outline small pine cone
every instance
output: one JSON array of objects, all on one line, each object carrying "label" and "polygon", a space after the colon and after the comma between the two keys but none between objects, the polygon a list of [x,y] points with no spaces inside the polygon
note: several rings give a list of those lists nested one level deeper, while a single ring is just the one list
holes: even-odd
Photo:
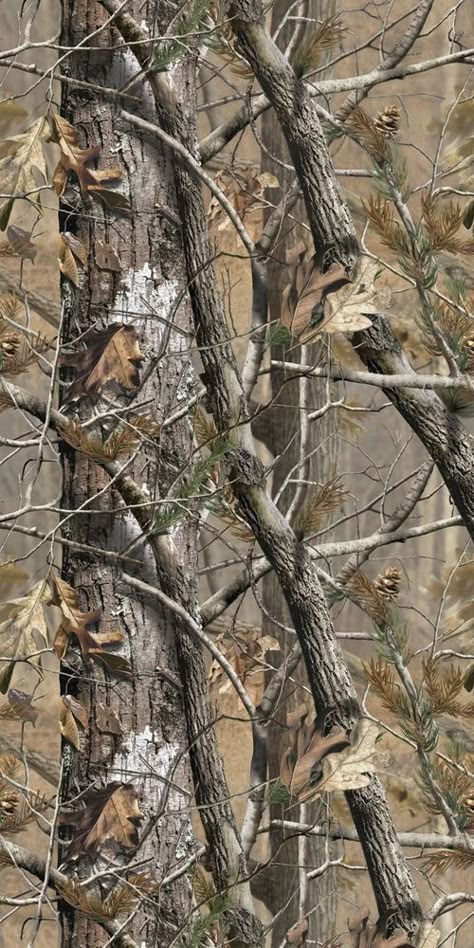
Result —
[{"label": "small pine cone", "polygon": [[[8,816],[13,814],[18,804],[18,796],[16,792],[12,790],[4,790],[0,797],[0,814],[4,816]],[[0,824],[1,826],[1,819]]]},{"label": "small pine cone", "polygon": [[374,121],[374,124],[378,131],[386,138],[393,138],[397,133],[399,129],[400,115],[400,109],[397,105],[391,104],[386,106],[384,110],[378,114]]},{"label": "small pine cone", "polygon": [[14,356],[19,346],[20,341],[18,336],[19,335],[13,332],[6,331],[0,334],[0,355],[6,357],[10,357]]},{"label": "small pine cone", "polygon": [[386,599],[394,599],[399,595],[401,577],[400,570],[396,567],[386,567],[383,573],[382,573],[375,579],[374,584],[379,594]]}]

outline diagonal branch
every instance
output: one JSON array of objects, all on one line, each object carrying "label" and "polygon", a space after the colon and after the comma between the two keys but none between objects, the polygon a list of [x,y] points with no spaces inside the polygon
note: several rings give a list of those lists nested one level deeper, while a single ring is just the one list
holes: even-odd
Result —
[{"label": "diagonal branch", "polygon": [[[421,441],[435,462],[455,504],[470,535],[474,540],[474,436],[466,429],[458,416],[447,408],[439,396],[433,392],[394,388],[385,390],[386,394]],[[388,322],[382,315],[373,319],[373,324],[369,329],[354,335],[353,341],[359,355],[370,371],[386,374],[414,372]]]}]

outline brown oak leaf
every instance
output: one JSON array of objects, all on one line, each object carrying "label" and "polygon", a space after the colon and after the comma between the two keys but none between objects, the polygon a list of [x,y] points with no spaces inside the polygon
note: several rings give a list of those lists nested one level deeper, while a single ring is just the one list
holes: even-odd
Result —
[{"label": "brown oak leaf", "polygon": [[58,196],[62,196],[65,190],[70,172],[75,172],[82,191],[91,188],[96,190],[100,189],[104,180],[112,181],[122,177],[121,169],[106,169],[99,172],[87,168],[89,162],[98,158],[101,150],[99,146],[84,149],[80,148],[78,132],[68,121],[58,114],[53,112],[50,117],[51,127],[51,140],[60,146],[60,159],[53,175],[53,186]]},{"label": "brown oak leaf", "polygon": [[[109,671],[125,674],[130,674],[130,666],[127,660],[122,656],[105,650],[102,645],[114,644],[123,641],[122,633],[118,631],[110,631],[102,633],[91,633],[87,627],[98,621],[102,614],[100,609],[84,613],[80,608],[76,591],[58,576],[53,578],[54,592],[53,604],[59,607],[62,613],[62,619],[56,633],[53,647],[59,659],[63,658],[67,648],[70,634],[74,634],[79,642],[84,662],[89,665],[91,661],[99,661],[106,665]],[[73,708],[69,708],[78,717]]]},{"label": "brown oak leaf", "polygon": [[346,272],[342,266],[333,266],[323,274],[318,267],[314,256],[308,259],[308,250],[304,242],[300,242],[286,258],[290,268],[290,284],[284,289],[282,297],[281,322],[291,332],[292,336],[299,338],[310,326],[314,308],[320,306],[328,293],[333,292],[351,282]]},{"label": "brown oak leaf", "polygon": [[132,849],[138,844],[138,832],[137,825],[143,818],[138,803],[138,795],[133,785],[113,781],[101,790],[93,791],[85,797],[86,807],[60,816],[60,824],[74,827],[74,834],[68,850],[68,858],[84,853],[96,854],[105,846],[114,849]]},{"label": "brown oak leaf", "polygon": [[144,356],[140,349],[137,331],[133,325],[114,323],[105,330],[88,334],[86,338],[86,348],[73,354],[64,354],[61,359],[61,365],[72,367],[77,375],[69,390],[69,400],[76,399],[83,395],[93,396],[99,393],[107,383],[112,382],[127,391],[133,391],[139,384],[139,374],[137,364],[143,361]]}]

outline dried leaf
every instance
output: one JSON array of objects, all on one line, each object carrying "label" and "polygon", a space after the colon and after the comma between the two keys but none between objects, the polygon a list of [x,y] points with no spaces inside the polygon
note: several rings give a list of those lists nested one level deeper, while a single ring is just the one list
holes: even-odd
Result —
[{"label": "dried leaf", "polygon": [[87,191],[98,198],[111,210],[119,211],[124,213],[130,211],[130,202],[128,198],[120,192],[102,187],[93,187],[89,186]]},{"label": "dried leaf", "polygon": [[83,244],[75,235],[68,231],[64,231],[61,235],[63,239],[69,246],[74,256],[80,263],[85,268],[87,264],[87,252],[85,247]]},{"label": "dried leaf", "polygon": [[354,282],[328,295],[325,301],[323,320],[311,334],[307,334],[302,341],[308,342],[323,332],[333,333],[338,332],[353,332],[366,328],[372,324],[368,316],[383,312],[389,306],[391,295],[389,287],[383,287],[379,290],[375,285],[375,278],[379,270],[377,263],[367,258],[363,258],[358,277]]},{"label": "dried leaf", "polygon": [[75,719],[70,709],[63,700],[61,700],[59,717],[60,729],[62,736],[78,750],[80,750],[80,740],[79,733]]},{"label": "dried leaf", "polygon": [[349,748],[338,753],[330,753],[324,760],[322,778],[316,788],[311,788],[299,799],[306,800],[324,792],[344,791],[366,787],[370,782],[370,777],[375,771],[375,765],[376,743],[379,737],[379,731],[375,724],[366,720],[362,720]]},{"label": "dried leaf", "polygon": [[96,241],[95,248],[95,258],[97,266],[101,269],[117,272],[121,272],[121,264],[118,255],[110,243],[100,241]]},{"label": "dried leaf", "polygon": [[101,790],[91,792],[86,798],[86,805],[83,809],[61,816],[61,824],[74,826],[75,833],[68,850],[68,858],[84,853],[96,854],[106,846],[113,849],[133,849],[138,843],[137,823],[144,818],[138,806],[138,793],[132,785],[113,782]]},{"label": "dried leaf", "polygon": [[84,662],[89,665],[91,661],[99,661],[106,665],[110,672],[130,674],[130,666],[127,660],[120,655],[106,651],[102,646],[122,641],[123,637],[121,632],[111,631],[100,634],[90,632],[88,626],[98,621],[102,615],[101,610],[94,610],[87,613],[81,612],[76,591],[57,575],[53,579],[54,587],[54,595],[53,604],[60,607],[62,614],[62,620],[57,630],[53,646],[58,658],[62,659],[66,651],[70,634],[74,634],[79,642]]},{"label": "dried leaf", "polygon": [[99,731],[116,735],[121,736],[123,732],[119,719],[114,711],[109,707],[99,703],[96,710],[96,723]]},{"label": "dried leaf", "polygon": [[62,274],[76,286],[79,286],[79,276],[75,258],[73,253],[68,243],[62,235],[59,238],[59,252],[58,256],[59,264],[59,268]]},{"label": "dried leaf", "polygon": [[83,728],[87,728],[88,724],[88,716],[86,710],[80,702],[71,695],[63,695],[62,700],[63,704],[68,708]]},{"label": "dried leaf", "polygon": [[315,308],[320,307],[325,296],[351,282],[343,267],[333,266],[324,274],[317,267],[315,256],[307,259],[308,249],[302,241],[287,258],[292,265],[290,269],[290,283],[284,290],[282,295],[281,322],[291,333],[295,337],[303,339],[303,334],[307,332],[312,320]]},{"label": "dried leaf", "polygon": [[294,713],[296,727],[292,727],[291,742],[290,747],[282,758],[280,769],[280,777],[292,796],[298,797],[302,792],[321,780],[323,774],[322,763],[326,755],[334,753],[348,747],[350,743],[345,733],[339,729],[333,730],[327,735],[323,735],[321,723],[313,720],[307,721],[308,709],[303,705]]},{"label": "dried leaf", "polygon": [[16,225],[10,225],[7,229],[7,241],[0,244],[0,255],[12,255],[31,260],[33,263],[37,254],[37,247],[31,242],[31,232],[27,231]]},{"label": "dried leaf", "polygon": [[32,700],[33,696],[16,689],[9,689],[7,696],[10,706],[16,717],[24,721],[31,722],[34,726],[39,714],[38,710],[32,704]]},{"label": "dried leaf", "polygon": [[4,659],[12,658],[12,662],[6,664],[2,663],[2,669],[0,673],[0,690],[3,694],[7,691],[16,661],[28,659],[38,664],[41,656],[35,655],[39,649],[48,647],[48,632],[43,607],[47,603],[51,602],[51,592],[46,582],[40,581],[24,596],[1,604],[0,614],[3,621],[0,622],[0,653]]},{"label": "dried leaf", "polygon": [[39,173],[43,181],[47,181],[47,171],[43,149],[43,145],[47,138],[48,128],[45,118],[41,118],[36,121],[22,134],[5,139],[0,142],[0,193],[12,195],[0,205],[0,230],[6,230],[16,195],[30,194],[30,200],[34,199],[34,194],[38,195],[38,207],[40,207],[37,181],[34,172]]},{"label": "dried leaf", "polygon": [[[79,182],[81,189],[86,190],[90,188],[96,191],[101,187],[102,176],[98,177],[98,173],[86,167],[89,162],[98,158],[100,154],[100,147],[96,146],[86,149],[82,149],[79,144],[79,138],[77,130],[64,118],[57,113],[51,112],[51,140],[59,145],[61,152],[60,160],[53,176],[53,185],[59,197],[64,193],[70,171],[74,172]],[[106,174],[109,180],[121,176],[121,172],[116,169],[110,169]]]},{"label": "dried leaf", "polygon": [[[224,636],[220,636],[217,641],[219,647],[234,669],[244,684],[248,677],[263,670],[263,661],[267,652],[272,651],[279,651],[281,647],[278,641],[270,635],[258,637],[257,629],[251,626],[246,628],[242,626],[234,630],[230,642],[226,645]],[[218,661],[214,660],[211,665],[209,672],[209,678],[211,694],[217,689],[221,695],[234,689]]]},{"label": "dried leaf", "polygon": [[[278,178],[267,172],[260,172],[255,165],[243,170],[237,170],[226,168],[216,174],[215,181],[249,231],[252,236],[252,227],[259,227],[260,213],[265,205],[264,196],[265,188],[279,188]],[[233,224],[217,198],[213,197],[209,205],[208,213],[210,229],[220,231],[228,230],[234,232]]]},{"label": "dried leaf", "polygon": [[69,400],[85,395],[97,395],[107,383],[113,382],[127,391],[133,391],[139,383],[137,364],[144,359],[139,347],[137,331],[133,325],[125,325],[115,323],[105,330],[89,334],[86,338],[87,348],[71,355],[64,355],[61,360],[63,365],[71,366],[77,375],[69,391]]}]

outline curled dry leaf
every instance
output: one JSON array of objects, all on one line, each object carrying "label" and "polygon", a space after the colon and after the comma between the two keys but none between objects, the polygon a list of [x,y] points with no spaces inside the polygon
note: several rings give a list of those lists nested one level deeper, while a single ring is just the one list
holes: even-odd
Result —
[{"label": "curled dry leaf", "polygon": [[289,717],[290,735],[291,745],[282,758],[280,769],[280,777],[292,796],[296,797],[311,788],[315,781],[320,782],[322,775],[322,762],[326,755],[334,753],[348,747],[350,743],[345,733],[338,729],[325,736],[322,724],[313,719],[308,720],[308,708],[303,704],[296,709]]},{"label": "curled dry leaf", "polygon": [[31,242],[31,232],[27,231],[16,225],[10,225],[7,229],[6,235],[7,239],[0,244],[0,256],[18,256],[24,259],[29,259],[33,264],[37,253],[37,247]]},{"label": "curled dry leaf", "polygon": [[9,704],[15,717],[27,722],[31,722],[34,726],[39,714],[38,710],[33,706],[32,702],[33,696],[16,689],[9,689],[7,696]]},{"label": "curled dry leaf", "polygon": [[[276,639],[268,635],[259,637],[257,630],[252,627],[247,628],[243,627],[233,631],[232,637],[228,637],[224,634],[218,638],[217,643],[221,651],[231,664],[243,684],[249,676],[262,671],[262,663],[267,652],[280,650],[280,644]],[[233,686],[218,662],[214,660],[211,665],[209,672],[209,678],[211,694],[217,692],[223,694],[231,690]]]},{"label": "curled dry leaf", "polygon": [[62,355],[61,364],[73,368],[77,375],[69,391],[69,401],[85,395],[93,396],[99,393],[108,382],[115,383],[127,391],[133,391],[139,384],[139,375],[137,366],[145,357],[140,350],[137,331],[133,325],[124,325],[115,322],[105,330],[88,334],[86,340],[87,348],[73,354]]},{"label": "curled dry leaf", "polygon": [[5,198],[0,206],[0,230],[6,229],[16,196],[24,194],[29,195],[29,200],[37,200],[39,208],[41,192],[38,192],[38,179],[43,184],[47,179],[47,172],[43,146],[48,136],[48,126],[45,118],[40,118],[29,126],[24,133],[4,139],[0,143],[0,193],[13,196]]},{"label": "curled dry leaf", "polygon": [[25,596],[2,603],[0,607],[0,653],[4,659],[12,659],[11,663],[3,662],[0,671],[0,692],[6,693],[17,660],[29,660],[40,666],[40,650],[48,648],[48,633],[43,606],[51,601],[51,592],[48,585],[45,581],[39,581]]},{"label": "curled dry leaf", "polygon": [[78,750],[80,750],[80,740],[78,728],[74,716],[69,708],[63,700],[61,700],[60,705],[59,720],[61,735]]},{"label": "curled dry leaf", "polygon": [[86,710],[80,702],[71,695],[64,695],[61,700],[67,708],[71,711],[75,718],[80,723],[83,728],[86,728],[88,724],[88,716]]},{"label": "curled dry leaf", "polygon": [[333,266],[327,272],[323,273],[318,269],[315,257],[308,258],[308,248],[304,242],[300,242],[287,256],[290,273],[290,284],[283,290],[281,316],[281,323],[289,330],[292,335],[304,341],[309,330],[315,308],[320,307],[326,295],[344,286],[351,281],[342,266]]},{"label": "curled dry leaf", "polygon": [[54,593],[53,604],[59,607],[62,613],[62,618],[57,630],[53,646],[58,658],[62,659],[66,651],[70,634],[74,634],[79,642],[84,662],[89,665],[91,661],[98,661],[106,665],[109,671],[124,674],[130,674],[130,665],[123,656],[104,650],[103,645],[115,644],[124,640],[121,631],[111,631],[103,633],[91,633],[87,627],[98,621],[102,615],[101,610],[94,610],[85,614],[80,608],[76,591],[60,577],[53,577]]},{"label": "curled dry leaf", "polygon": [[[88,163],[100,157],[100,147],[96,146],[86,149],[82,149],[79,144],[79,137],[76,129],[59,114],[52,112],[50,117],[51,127],[50,140],[59,145],[60,151],[60,159],[53,175],[53,186],[58,196],[63,196],[70,172],[75,172],[82,190],[90,191],[101,196],[102,191],[108,195],[116,193],[104,188],[102,182],[116,180],[122,178],[122,172],[119,168],[104,169],[98,172],[87,167]],[[117,196],[125,201],[121,194]]]},{"label": "curled dry leaf", "polygon": [[[370,781],[370,777],[375,771],[376,744],[379,738],[379,732],[377,726],[372,722],[363,719],[353,734],[350,747],[340,753],[332,753],[324,759],[323,776],[316,789],[317,794],[323,792],[344,791],[366,787]],[[315,793],[312,789],[301,799],[307,799]]]},{"label": "curled dry leaf", "polygon": [[79,284],[79,276],[76,261],[73,253],[66,239],[61,235],[58,242],[59,246],[58,258],[60,271],[73,285],[78,286]]},{"label": "curled dry leaf", "polygon": [[61,816],[60,824],[74,826],[74,834],[68,850],[68,857],[71,858],[82,853],[96,854],[105,847],[114,849],[132,849],[138,844],[138,835],[137,824],[144,818],[138,806],[138,795],[133,785],[113,782],[100,791],[93,791],[85,798],[86,804],[84,808]]},{"label": "curled dry leaf", "polygon": [[354,282],[341,288],[327,296],[324,307],[324,318],[302,341],[308,342],[321,333],[352,332],[358,331],[371,326],[371,321],[368,317],[382,312],[389,306],[391,298],[391,290],[387,287],[376,287],[375,281],[380,269],[377,263],[364,256],[361,261],[358,275]]},{"label": "curled dry leaf", "polygon": [[[279,187],[278,179],[273,175],[267,172],[260,173],[257,168],[253,166],[244,170],[224,169],[216,174],[215,181],[247,228],[252,232],[252,222],[249,217],[259,211],[265,206],[263,201],[266,188],[274,189]],[[218,229],[216,231],[233,230],[233,224],[217,198],[213,197],[209,205],[208,215],[210,229]],[[255,216],[255,224],[259,225],[259,218]]]}]

